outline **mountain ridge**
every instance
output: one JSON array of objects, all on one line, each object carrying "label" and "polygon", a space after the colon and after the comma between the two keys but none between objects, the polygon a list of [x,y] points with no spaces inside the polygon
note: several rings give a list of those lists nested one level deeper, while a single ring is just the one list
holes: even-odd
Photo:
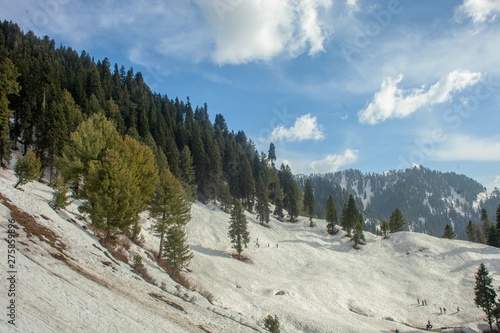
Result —
[{"label": "mountain ridge", "polygon": [[354,196],[358,206],[364,215],[367,229],[376,233],[378,227],[383,220],[388,220],[393,210],[398,208],[402,211],[406,221],[405,230],[427,233],[436,236],[441,236],[446,224],[452,225],[460,238],[465,239],[465,229],[469,220],[475,223],[479,222],[481,209],[485,208],[493,217],[500,198],[498,188],[489,193],[486,192],[486,187],[470,177],[452,172],[445,172],[437,171],[421,166],[414,166],[403,170],[392,170],[381,173],[364,173],[355,169],[349,169],[333,173],[302,175],[296,175],[296,179],[303,189],[306,179],[311,181],[316,199],[316,216],[324,218],[324,204],[328,196],[332,195],[337,205],[337,211],[341,212],[344,204],[350,194]]}]

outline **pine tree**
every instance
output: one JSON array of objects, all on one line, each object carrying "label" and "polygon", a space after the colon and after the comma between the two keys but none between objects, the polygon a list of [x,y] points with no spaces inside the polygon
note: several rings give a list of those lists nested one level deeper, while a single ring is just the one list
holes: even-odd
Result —
[{"label": "pine tree", "polygon": [[268,158],[271,163],[271,164],[274,169],[276,158],[275,145],[271,141],[270,146],[268,152]]},{"label": "pine tree", "polygon": [[186,144],[183,149],[181,153],[180,162],[180,166],[181,180],[183,185],[190,200],[194,201],[196,194],[196,190],[195,173],[193,163],[193,159],[189,148]]},{"label": "pine tree", "polygon": [[35,154],[33,151],[28,151],[24,156],[20,156],[16,162],[14,168],[14,172],[18,179],[18,180],[14,186],[16,188],[21,185],[21,186],[31,181],[35,180],[39,178],[41,174],[41,162],[39,158]]},{"label": "pine tree", "polygon": [[345,213],[345,215],[343,211],[343,225],[344,231],[345,229],[350,237],[351,233],[354,228],[356,228],[357,224],[359,221],[359,214],[354,197],[350,194],[346,208]]},{"label": "pine tree", "polygon": [[330,234],[335,234],[336,232],[336,228],[335,228],[338,223],[338,217],[335,203],[333,198],[330,194],[327,199],[326,206],[326,212],[327,232]]},{"label": "pine tree", "polygon": [[381,230],[384,237],[386,237],[389,232],[390,228],[389,226],[389,222],[386,220],[384,220],[381,224]]},{"label": "pine tree", "polygon": [[500,246],[499,234],[497,229],[496,225],[491,225],[490,228],[488,235],[489,235],[488,239],[487,244],[491,246],[498,247]]},{"label": "pine tree", "polygon": [[176,225],[183,227],[190,219],[190,204],[179,181],[175,177],[168,168],[163,168],[160,172],[159,180],[150,205],[150,212],[152,217],[156,219],[153,225],[153,233],[160,238],[160,242],[157,260],[159,261],[162,256],[162,251],[166,234],[170,228]]},{"label": "pine tree", "polygon": [[493,330],[492,326],[493,316],[493,312],[495,308],[495,300],[497,295],[495,290],[492,284],[492,277],[490,276],[488,271],[483,263],[481,263],[475,275],[475,285],[474,289],[475,295],[474,301],[477,307],[482,308],[486,315],[486,318],[489,324],[491,330]]},{"label": "pine tree", "polygon": [[279,183],[275,190],[274,197],[275,209],[273,213],[280,221],[284,218],[283,208],[283,191]]},{"label": "pine tree", "polygon": [[442,238],[452,239],[456,238],[456,235],[451,225],[447,224],[446,224]]},{"label": "pine tree", "polygon": [[471,242],[476,242],[475,233],[475,227],[471,220],[469,220],[466,228],[467,240]]},{"label": "pine tree", "polygon": [[487,212],[485,208],[482,208],[480,218],[483,223],[483,225],[482,227],[485,240],[484,244],[489,242],[489,235],[491,224]]},{"label": "pine tree", "polygon": [[0,164],[4,167],[4,161],[10,161],[11,155],[10,129],[9,125],[11,116],[14,110],[9,109],[9,95],[18,95],[21,90],[21,88],[17,80],[20,74],[12,61],[9,58],[5,57],[0,61]]},{"label": "pine tree", "polygon": [[354,226],[354,230],[352,238],[352,240],[354,243],[353,248],[355,249],[359,249],[359,244],[364,245],[366,241],[363,231],[363,218],[361,214],[357,214],[357,219]]},{"label": "pine tree", "polygon": [[265,327],[269,332],[274,333],[280,333],[280,327],[279,318],[275,314],[274,317],[270,315],[269,315],[264,319],[264,323]]},{"label": "pine tree", "polygon": [[406,223],[402,213],[399,209],[400,208],[396,208],[391,214],[389,222],[389,225],[390,233],[394,233],[397,232],[402,231],[405,224]]},{"label": "pine tree", "polygon": [[176,276],[179,271],[187,266],[192,258],[193,258],[193,254],[190,250],[187,244],[186,234],[184,230],[184,226],[179,224],[174,224],[168,228],[166,235],[166,240],[164,244],[163,252],[163,256],[167,264],[172,270],[172,275]]},{"label": "pine tree", "polygon": [[261,220],[261,224],[268,223],[270,222],[269,215],[269,211],[268,192],[267,187],[263,179],[259,176],[257,180],[257,184],[256,193],[257,199],[256,206],[257,220]]},{"label": "pine tree", "polygon": [[303,200],[303,207],[307,217],[309,217],[310,225],[310,227],[314,226],[313,220],[314,214],[314,208],[315,200],[312,186],[309,179],[307,179],[305,183],[305,188]]},{"label": "pine tree", "polygon": [[52,204],[55,209],[63,209],[68,205],[69,195],[68,197],[69,188],[65,182],[64,181],[62,177],[58,176],[56,179],[53,194]]},{"label": "pine tree", "polygon": [[250,240],[249,235],[247,228],[248,223],[244,214],[242,205],[239,200],[235,200],[231,214],[229,229],[228,233],[230,240],[238,255],[240,261],[244,246],[246,248]]}]

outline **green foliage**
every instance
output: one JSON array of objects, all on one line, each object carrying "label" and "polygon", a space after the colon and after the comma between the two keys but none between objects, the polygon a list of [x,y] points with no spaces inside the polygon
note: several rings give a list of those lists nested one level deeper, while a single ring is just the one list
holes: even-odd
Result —
[{"label": "green foliage", "polygon": [[163,243],[169,229],[175,226],[183,227],[191,218],[190,211],[190,203],[178,179],[172,174],[168,168],[163,168],[160,172],[159,181],[156,186],[149,208],[151,215],[155,220],[153,224],[153,231],[156,236],[160,237],[160,246],[157,259],[159,260],[164,247]]},{"label": "green foliage", "polygon": [[363,231],[363,218],[361,214],[358,214],[357,220],[355,224],[352,239],[353,243],[354,241],[353,248],[355,249],[359,249],[359,245],[363,245],[367,242],[366,241]]},{"label": "green foliage", "polygon": [[359,214],[354,197],[350,194],[347,205],[345,205],[343,211],[341,221],[342,226],[343,230],[347,231],[348,235],[351,236],[351,232],[356,226],[359,221]]},{"label": "green foliage", "polygon": [[275,190],[274,197],[275,209],[273,213],[280,221],[284,218],[284,214],[283,209],[284,208],[283,203],[283,192],[282,187],[278,185]]},{"label": "green foliage", "polygon": [[14,186],[16,188],[29,182],[38,179],[41,175],[41,162],[40,160],[33,151],[28,151],[24,156],[20,156],[16,162],[14,168],[14,172],[18,179],[18,180]]},{"label": "green foliage", "polygon": [[389,222],[386,220],[384,220],[381,224],[380,229],[381,227],[382,234],[386,237],[389,232],[390,228],[389,226]]},{"label": "green foliage", "polygon": [[176,276],[179,271],[187,266],[193,257],[193,255],[189,248],[187,244],[186,234],[184,230],[184,226],[179,224],[174,224],[168,228],[164,245],[163,252],[163,257],[168,265],[172,270],[172,275]]},{"label": "green foliage", "polygon": [[132,268],[135,270],[139,268],[142,264],[142,256],[139,254],[135,254],[132,258]]},{"label": "green foliage", "polygon": [[195,198],[196,194],[195,171],[194,173],[193,159],[189,148],[186,144],[182,150],[180,160],[180,166],[181,180],[188,196],[188,197],[192,202]]},{"label": "green foliage", "polygon": [[158,173],[153,153],[149,147],[128,136],[122,139],[111,122],[105,119],[103,115],[96,114],[78,126],[77,130],[71,134],[70,140],[64,148],[62,156],[59,160],[58,164],[65,178],[73,180],[77,184],[84,182],[80,193],[74,193],[85,202],[79,209],[83,212],[88,213],[95,225],[106,231],[106,237],[109,241],[118,233],[125,232],[131,226],[136,224],[139,218],[138,214],[145,209],[154,191],[158,178]]},{"label": "green foliage", "polygon": [[327,232],[330,234],[335,234],[336,229],[335,228],[338,222],[338,216],[335,203],[333,197],[329,194],[326,204],[326,212]]},{"label": "green foliage", "polygon": [[454,231],[452,226],[448,224],[446,224],[442,238],[452,239],[456,238],[456,235]]},{"label": "green foliage", "polygon": [[240,261],[244,246],[246,248],[250,240],[249,233],[247,229],[248,223],[244,214],[242,205],[239,200],[235,200],[231,214],[228,234],[231,242],[237,253]]},{"label": "green foliage", "polygon": [[267,187],[263,179],[259,176],[257,181],[256,194],[257,199],[256,206],[257,219],[261,221],[261,224],[268,223],[270,222],[269,213],[269,205],[268,192]]},{"label": "green foliage", "polygon": [[389,220],[389,225],[390,233],[394,233],[397,232],[402,231],[404,226],[406,222],[404,218],[402,213],[399,208],[396,208],[392,213]]},{"label": "green foliage", "polygon": [[270,332],[273,333],[280,333],[280,326],[279,319],[276,314],[275,316],[268,315],[264,320],[264,324],[266,329]]},{"label": "green foliage", "polygon": [[490,276],[488,271],[483,263],[481,263],[475,275],[475,285],[474,290],[475,296],[474,301],[477,307],[482,308],[486,315],[486,318],[490,326],[491,331],[492,330],[493,312],[496,306],[495,299],[497,295],[495,290],[492,284],[492,277]]},{"label": "green foliage", "polygon": [[68,202],[69,198],[68,191],[69,193],[69,188],[62,178],[63,177],[57,177],[55,182],[55,186],[54,186],[52,203],[54,208],[57,209],[63,209],[69,204]]},{"label": "green foliage", "polygon": [[311,227],[313,226],[313,222],[312,220],[314,216],[314,210],[315,200],[313,190],[311,183],[309,179],[307,179],[305,185],[305,189],[303,199],[303,208],[305,212],[307,217],[309,217]]},{"label": "green foliage", "polygon": [[8,58],[0,57],[0,162],[3,166],[3,161],[10,161],[11,147],[9,122],[13,111],[9,107],[9,95],[18,95],[21,89],[21,88],[17,80],[20,74],[12,61]]}]

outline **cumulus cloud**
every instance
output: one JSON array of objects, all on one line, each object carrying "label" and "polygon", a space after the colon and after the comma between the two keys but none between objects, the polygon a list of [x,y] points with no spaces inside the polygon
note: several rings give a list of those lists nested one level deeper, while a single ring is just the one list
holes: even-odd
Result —
[{"label": "cumulus cloud", "polygon": [[372,124],[376,124],[391,118],[405,118],[423,107],[427,107],[449,101],[453,93],[458,92],[477,83],[481,77],[481,73],[462,70],[456,70],[441,78],[437,83],[427,89],[425,87],[410,89],[402,89],[397,86],[404,79],[402,74],[395,78],[388,77],[383,81],[380,91],[375,94],[373,99],[365,109],[361,110],[358,114],[358,118],[361,123]]},{"label": "cumulus cloud", "polygon": [[436,159],[444,161],[476,161],[474,162],[500,161],[500,137],[491,137],[479,138],[466,135],[454,135],[437,147],[433,155]]},{"label": "cumulus cloud", "polygon": [[456,8],[456,13],[460,15],[464,15],[470,18],[473,23],[484,23],[488,21],[495,21],[497,17],[497,13],[500,12],[500,2],[495,0],[464,0],[463,4]]},{"label": "cumulus cloud", "polygon": [[311,162],[310,167],[316,172],[321,173],[334,172],[346,165],[354,163],[358,160],[358,150],[346,149],[344,153],[339,155],[339,154],[328,155],[324,159]]},{"label": "cumulus cloud", "polygon": [[298,141],[311,140],[311,139],[316,141],[323,140],[325,136],[324,135],[322,126],[317,123],[317,118],[310,115],[312,114],[307,114],[297,118],[293,126],[289,128],[287,128],[281,124],[274,128],[271,134],[270,140],[287,141]]},{"label": "cumulus cloud", "polygon": [[211,57],[213,61],[219,64],[237,64],[263,60],[267,61],[281,54],[296,56],[307,51],[311,56],[323,50],[323,44],[328,35],[327,22],[323,19],[321,14],[328,10],[333,4],[333,0],[305,0],[301,1],[291,0],[221,0],[210,1],[196,0],[205,16],[212,35],[214,44]]}]

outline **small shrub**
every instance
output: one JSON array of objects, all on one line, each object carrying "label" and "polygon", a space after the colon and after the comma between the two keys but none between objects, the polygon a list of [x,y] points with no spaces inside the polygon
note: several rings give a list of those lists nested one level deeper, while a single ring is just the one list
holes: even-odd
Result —
[{"label": "small shrub", "polygon": [[28,151],[24,156],[20,156],[17,161],[14,167],[14,172],[18,179],[17,183],[13,186],[16,188],[29,182],[35,180],[41,176],[41,169],[42,165],[40,160],[33,151]]},{"label": "small shrub", "polygon": [[280,329],[279,326],[280,326],[278,317],[275,314],[274,316],[268,315],[264,320],[264,324],[266,329],[270,331],[268,332],[275,333],[280,333]]},{"label": "small shrub", "polygon": [[142,266],[142,256],[138,255],[140,254],[135,254],[132,259],[132,266],[134,269],[135,271],[141,264]]}]

